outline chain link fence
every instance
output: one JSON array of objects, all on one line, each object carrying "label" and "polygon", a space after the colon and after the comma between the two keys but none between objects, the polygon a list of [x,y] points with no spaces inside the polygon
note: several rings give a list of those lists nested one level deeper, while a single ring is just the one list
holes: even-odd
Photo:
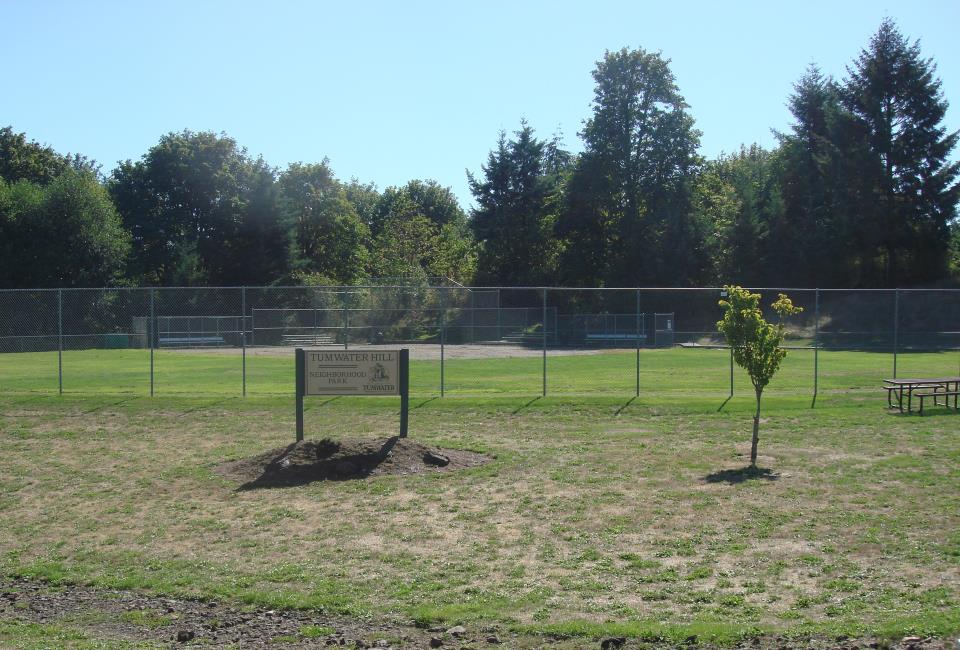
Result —
[{"label": "chain link fence", "polygon": [[[425,395],[670,394],[724,396],[751,389],[716,328],[722,289],[501,287],[396,284],[368,286],[320,287],[133,288],[0,290],[0,392],[43,392],[232,395],[292,393],[295,347],[410,347],[412,392]],[[786,321],[789,354],[770,391],[815,397],[822,392],[876,391],[882,377],[960,375],[960,290],[851,290],[758,288],[768,319],[775,319],[768,306],[783,292],[804,310]]]}]

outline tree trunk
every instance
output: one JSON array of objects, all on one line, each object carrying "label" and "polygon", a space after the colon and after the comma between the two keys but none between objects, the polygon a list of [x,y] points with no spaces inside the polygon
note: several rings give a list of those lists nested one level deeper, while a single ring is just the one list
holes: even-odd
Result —
[{"label": "tree trunk", "polygon": [[762,388],[756,388],[756,398],[757,402],[756,407],[756,411],[753,422],[752,444],[751,447],[750,466],[754,468],[756,467],[757,452],[758,448],[759,436],[760,406],[761,402]]}]

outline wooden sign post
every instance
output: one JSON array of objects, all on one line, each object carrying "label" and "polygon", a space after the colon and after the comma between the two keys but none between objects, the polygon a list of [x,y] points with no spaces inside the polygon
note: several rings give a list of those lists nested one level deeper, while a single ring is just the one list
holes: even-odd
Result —
[{"label": "wooden sign post", "polygon": [[303,398],[307,395],[351,395],[370,396],[399,395],[401,401],[400,424],[400,437],[407,437],[409,401],[409,349],[357,349],[341,350],[296,348],[296,441],[303,441]]}]

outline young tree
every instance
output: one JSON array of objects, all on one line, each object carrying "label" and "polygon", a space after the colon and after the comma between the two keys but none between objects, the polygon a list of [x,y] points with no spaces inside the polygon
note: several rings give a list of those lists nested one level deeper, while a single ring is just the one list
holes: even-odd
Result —
[{"label": "young tree", "polygon": [[761,296],[738,286],[726,286],[727,299],[718,303],[725,310],[723,318],[717,324],[718,330],[723,333],[733,352],[735,362],[747,372],[755,389],[756,407],[753,423],[750,463],[751,467],[756,468],[761,399],[763,391],[779,368],[788,351],[781,347],[784,337],[783,317],[802,312],[802,308],[796,307],[786,295],[780,293],[777,300],[771,306],[780,319],[777,324],[768,323],[764,318],[759,305]]}]

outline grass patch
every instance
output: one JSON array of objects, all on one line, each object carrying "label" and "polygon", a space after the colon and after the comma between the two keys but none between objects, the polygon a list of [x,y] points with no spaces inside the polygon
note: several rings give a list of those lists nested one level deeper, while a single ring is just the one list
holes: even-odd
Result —
[{"label": "grass patch", "polygon": [[[828,359],[823,371],[824,398],[811,410],[801,364],[765,397],[759,474],[746,473],[752,403],[745,388],[727,403],[722,377],[713,378],[708,351],[644,351],[652,391],[633,401],[601,391],[633,387],[593,376],[614,368],[629,371],[629,360],[615,352],[585,361],[550,358],[557,385],[584,393],[533,397],[505,394],[523,387],[525,360],[454,360],[478,395],[429,400],[431,361],[419,366],[421,398],[409,415],[411,436],[428,445],[484,451],[497,460],[469,471],[307,484],[298,488],[242,491],[216,471],[217,465],[290,443],[295,429],[291,396],[160,396],[0,394],[0,572],[62,583],[80,583],[278,608],[316,608],[333,614],[398,616],[427,625],[480,621],[524,631],[581,637],[609,635],[674,642],[736,643],[761,631],[788,635],[945,633],[960,630],[960,585],[948,579],[960,564],[960,445],[954,417],[900,417],[886,413],[873,356]],[[396,399],[308,400],[306,435],[383,438],[398,428]],[[184,366],[182,390],[210,386]],[[670,379],[652,362],[687,364]],[[141,626],[164,625],[163,618],[131,612]],[[289,391],[287,368],[276,375],[276,389]],[[842,379],[829,374],[848,361],[852,364]],[[706,388],[691,396],[698,372]],[[0,376],[19,373],[4,364]]]},{"label": "grass patch", "polygon": [[305,625],[300,628],[299,633],[303,638],[316,638],[328,636],[335,633],[334,628],[326,626]]}]

